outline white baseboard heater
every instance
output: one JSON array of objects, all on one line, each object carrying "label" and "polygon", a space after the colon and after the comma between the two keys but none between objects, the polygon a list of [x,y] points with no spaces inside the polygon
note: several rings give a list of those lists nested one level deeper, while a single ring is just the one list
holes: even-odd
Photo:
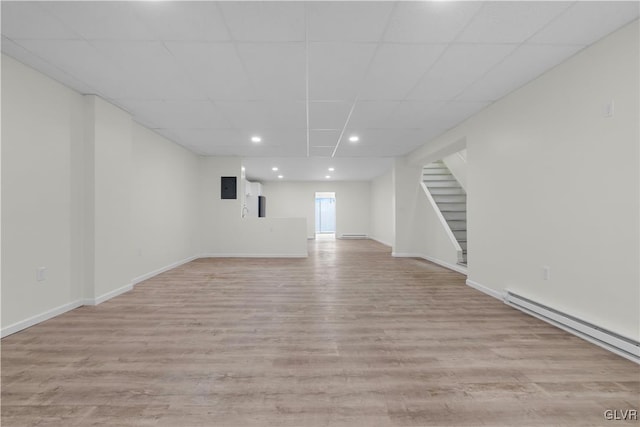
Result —
[{"label": "white baseboard heater", "polygon": [[368,237],[367,235],[363,234],[353,234],[345,233],[340,236],[341,239],[367,239]]},{"label": "white baseboard heater", "polygon": [[547,322],[628,359],[640,364],[640,344],[639,342],[617,334],[582,320],[518,295],[511,292],[507,292],[504,301],[507,304],[524,312]]}]

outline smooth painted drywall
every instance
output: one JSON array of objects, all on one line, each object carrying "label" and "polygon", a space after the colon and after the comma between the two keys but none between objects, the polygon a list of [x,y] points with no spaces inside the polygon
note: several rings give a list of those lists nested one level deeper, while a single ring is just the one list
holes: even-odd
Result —
[{"label": "smooth painted drywall", "polygon": [[315,192],[335,192],[336,200],[336,236],[340,237],[346,234],[360,234],[368,236],[370,232],[370,182],[366,181],[305,182],[294,181],[290,182],[271,181],[263,183],[262,190],[266,198],[266,204],[267,218],[306,218],[307,238],[315,238]]},{"label": "smooth painted drywall", "polygon": [[[79,173],[78,148],[82,138],[83,106],[82,96],[3,54],[2,59],[2,287],[2,329],[21,321],[46,313],[79,300],[82,295],[79,267],[72,257],[79,254],[81,226],[77,216],[80,205],[80,196],[77,179]],[[37,267],[46,267],[46,281],[36,282]]]},{"label": "smooth painted drywall", "polygon": [[136,278],[164,268],[176,262],[197,256],[200,252],[199,201],[199,161],[198,156],[137,123],[133,123],[132,146],[132,244],[134,252],[132,277]]},{"label": "smooth painted drywall", "polygon": [[[203,239],[202,252],[206,256],[287,256],[302,257],[307,256],[307,246],[304,219],[298,218],[277,219],[273,218],[242,218],[242,196],[245,192],[241,168],[241,159],[236,157],[201,157],[200,162],[200,183],[199,188],[200,196],[201,231]],[[221,181],[222,176],[236,176],[238,184],[237,199],[221,199]],[[267,215],[271,216],[272,203],[267,197]]]},{"label": "smooth painted drywall", "polygon": [[395,241],[393,247],[393,253],[397,256],[413,256],[426,258],[444,265],[457,265],[457,251],[453,243],[447,234],[433,207],[429,202],[420,183],[422,175],[422,167],[412,165],[408,163],[406,158],[398,158],[394,160],[395,214]]},{"label": "smooth painted drywall", "polygon": [[[418,164],[431,153],[466,137],[468,157],[468,211],[469,279],[498,292],[509,290],[617,333],[637,340],[640,336],[640,229],[639,98],[639,40],[637,20],[581,52],[520,89],[505,97],[411,155],[411,163]],[[604,117],[605,105],[614,100],[615,116]],[[543,280],[542,266],[550,266],[550,280]]]},{"label": "smooth painted drywall", "polygon": [[465,191],[468,191],[467,186],[467,170],[466,153],[466,149],[447,156],[442,159],[445,164],[450,171]]},{"label": "smooth painted drywall", "polygon": [[371,181],[371,214],[370,237],[388,246],[393,246],[395,235],[395,192],[393,178],[393,168],[376,178]]},{"label": "smooth painted drywall", "polygon": [[133,274],[132,225],[131,199],[132,195],[132,118],[128,113],[94,95],[86,95],[87,118],[92,125],[90,133],[84,132],[87,138],[85,142],[93,153],[93,158],[85,157],[85,168],[89,169],[93,168],[93,192],[84,193],[91,196],[84,201],[93,209],[93,295],[88,294],[88,298],[98,299],[131,284]]}]

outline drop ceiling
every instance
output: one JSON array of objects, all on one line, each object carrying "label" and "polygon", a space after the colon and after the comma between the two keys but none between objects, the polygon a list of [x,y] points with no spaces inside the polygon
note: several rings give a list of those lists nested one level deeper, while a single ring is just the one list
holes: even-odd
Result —
[{"label": "drop ceiling", "polygon": [[[97,94],[131,113],[135,120],[200,155],[242,156],[249,178],[267,180],[278,179],[271,169],[275,165],[286,180],[324,180],[329,166],[336,168],[331,179],[371,179],[388,169],[394,157],[408,153],[638,16],[638,2],[488,2],[421,1],[295,2],[190,2],[186,1],[100,2],[2,2],[2,51],[82,93]],[[359,135],[358,143],[348,142],[351,135]],[[250,142],[253,135],[260,135],[261,143]]]}]

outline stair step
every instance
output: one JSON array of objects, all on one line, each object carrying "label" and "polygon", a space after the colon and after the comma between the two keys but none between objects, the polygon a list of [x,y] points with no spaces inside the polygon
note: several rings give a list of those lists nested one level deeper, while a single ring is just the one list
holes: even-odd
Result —
[{"label": "stair step", "polygon": [[444,187],[461,188],[459,184],[456,180],[443,180],[441,181],[425,181],[425,186],[426,184],[428,188],[437,187]]},{"label": "stair step", "polygon": [[455,212],[466,211],[466,203],[443,202],[437,202],[438,207],[440,208],[441,212]]},{"label": "stair step", "polygon": [[453,233],[456,238],[456,239],[463,238],[461,239],[466,239],[466,230],[452,230]]},{"label": "stair step", "polygon": [[463,250],[463,254],[466,253],[467,247],[467,242],[465,241],[460,241],[458,242]]},{"label": "stair step", "polygon": [[427,174],[423,175],[423,181],[432,181],[451,180],[455,180],[455,176],[454,178],[452,174]]},{"label": "stair step", "polygon": [[442,187],[436,188],[438,187],[429,188],[430,192],[433,196],[448,195],[446,196],[457,195],[464,195],[466,198],[466,194],[462,188],[458,186],[459,187]]},{"label": "stair step", "polygon": [[459,212],[455,212],[451,211],[452,212],[442,212],[442,213],[444,217],[447,221],[466,221],[466,211]]},{"label": "stair step", "polygon": [[466,231],[466,221],[464,220],[448,220],[447,223],[452,231]]},{"label": "stair step", "polygon": [[446,174],[450,175],[451,173],[449,169],[442,167],[444,168],[427,168],[423,169],[423,175],[429,175]]},{"label": "stair step", "polygon": [[466,195],[436,195],[432,194],[432,196],[434,200],[437,204],[444,203],[465,203],[466,205]]}]

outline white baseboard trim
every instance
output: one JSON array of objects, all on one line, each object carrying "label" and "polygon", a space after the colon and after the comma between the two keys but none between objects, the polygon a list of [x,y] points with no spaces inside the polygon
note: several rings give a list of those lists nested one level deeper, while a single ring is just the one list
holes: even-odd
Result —
[{"label": "white baseboard trim", "polygon": [[420,254],[412,253],[404,253],[392,252],[392,257],[401,257],[420,258],[434,263],[451,270],[462,274],[467,275],[467,268],[460,265],[456,265],[428,256]]},{"label": "white baseboard trim", "polygon": [[195,255],[184,259],[170,264],[161,268],[155,270],[132,279],[132,284],[135,285],[141,282],[151,278],[157,275],[192,261],[199,258],[199,255]]},{"label": "white baseboard trim", "polygon": [[133,283],[129,283],[121,287],[106,293],[98,297],[94,298],[87,298],[83,300],[84,305],[94,306],[120,295],[129,291],[133,289]]},{"label": "white baseboard trim", "polygon": [[467,279],[466,282],[467,285],[488,295],[500,300],[500,301],[504,301],[506,295],[503,293],[487,287],[477,282]]},{"label": "white baseboard trim", "polygon": [[386,246],[390,247],[394,246],[391,243],[387,242],[372,236],[369,236],[369,239],[373,240]]},{"label": "white baseboard trim", "polygon": [[209,253],[200,255],[198,258],[307,258],[309,253],[290,253],[286,254],[270,253]]},{"label": "white baseboard trim", "polygon": [[77,300],[46,311],[45,312],[15,323],[1,329],[0,334],[2,338],[20,331],[52,318],[69,311],[84,305],[82,300]]}]

